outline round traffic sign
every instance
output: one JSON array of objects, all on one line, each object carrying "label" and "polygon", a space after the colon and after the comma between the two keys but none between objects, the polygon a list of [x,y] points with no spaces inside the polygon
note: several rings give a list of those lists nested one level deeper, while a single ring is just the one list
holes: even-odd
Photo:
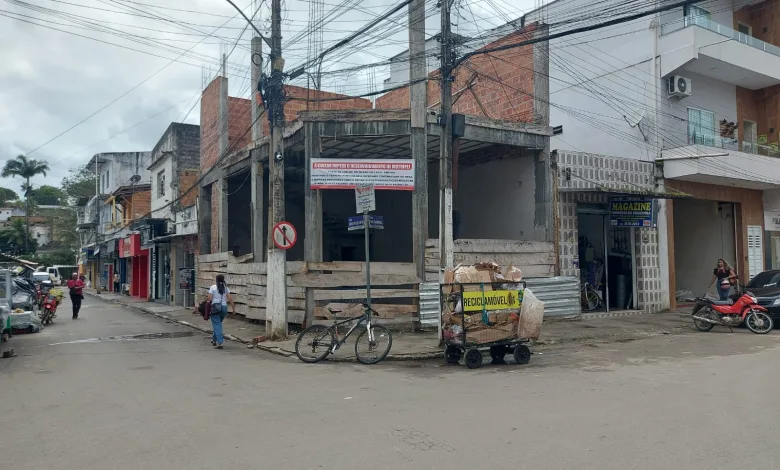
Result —
[{"label": "round traffic sign", "polygon": [[297,238],[297,233],[292,224],[286,221],[283,221],[276,224],[273,228],[272,235],[273,241],[277,248],[284,250],[290,249],[296,242]]}]

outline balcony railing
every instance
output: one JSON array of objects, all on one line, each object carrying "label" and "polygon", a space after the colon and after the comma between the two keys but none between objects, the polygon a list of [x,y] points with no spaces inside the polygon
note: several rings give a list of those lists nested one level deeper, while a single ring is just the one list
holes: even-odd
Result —
[{"label": "balcony railing", "polygon": [[687,16],[681,19],[665,24],[661,26],[661,36],[666,35],[691,26],[696,26],[701,27],[725,37],[780,57],[780,47],[768,43],[715,22],[706,16]]},{"label": "balcony railing", "polygon": [[780,158],[780,142],[776,143],[768,143],[763,139],[759,137],[760,142],[750,141],[741,141],[736,139],[726,138],[719,136],[708,136],[697,135],[688,137],[688,145],[701,145],[726,150],[736,151],[769,157]]}]

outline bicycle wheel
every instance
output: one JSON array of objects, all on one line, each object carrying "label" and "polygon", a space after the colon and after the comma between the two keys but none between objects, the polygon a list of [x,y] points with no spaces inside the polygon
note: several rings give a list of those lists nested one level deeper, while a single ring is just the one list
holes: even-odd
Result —
[{"label": "bicycle wheel", "polygon": [[332,330],[322,325],[312,325],[301,332],[298,336],[295,346],[296,354],[301,361],[308,363],[315,363],[320,361],[328,355],[335,340]]},{"label": "bicycle wheel", "polygon": [[392,345],[392,336],[389,330],[383,326],[379,325],[372,325],[371,329],[374,337],[374,341],[369,341],[368,329],[363,330],[356,339],[355,346],[355,352],[358,361],[364,364],[375,364],[381,361],[386,357],[390,350]]},{"label": "bicycle wheel", "polygon": [[581,294],[581,306],[583,311],[592,311],[600,307],[601,303],[601,300],[596,290],[591,287],[592,286],[587,285],[584,290]]}]

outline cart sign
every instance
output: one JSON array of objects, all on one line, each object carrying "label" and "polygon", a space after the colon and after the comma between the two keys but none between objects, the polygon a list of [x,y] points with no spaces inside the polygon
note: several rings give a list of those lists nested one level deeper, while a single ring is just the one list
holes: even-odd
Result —
[{"label": "cart sign", "polygon": [[655,227],[655,201],[651,199],[622,199],[620,200],[614,200],[610,201],[610,225],[617,227]]},{"label": "cart sign", "polygon": [[517,291],[501,290],[503,291],[469,292],[463,292],[463,312],[490,310],[519,309],[521,305],[523,293],[522,291]]},{"label": "cart sign", "polygon": [[353,189],[357,186],[373,184],[376,190],[414,190],[414,159],[388,159],[380,160],[358,159],[310,159],[310,189]]}]

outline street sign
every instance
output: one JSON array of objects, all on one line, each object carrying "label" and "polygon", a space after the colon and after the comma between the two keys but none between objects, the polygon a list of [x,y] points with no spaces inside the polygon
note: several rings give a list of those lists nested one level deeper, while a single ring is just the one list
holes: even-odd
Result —
[{"label": "street sign", "polygon": [[295,243],[297,239],[297,233],[292,224],[286,221],[283,221],[276,224],[273,228],[272,235],[273,241],[277,248],[284,250],[290,249]]},{"label": "street sign", "polygon": [[[357,230],[361,230],[365,228],[364,220],[365,220],[363,215],[358,216],[350,216],[348,219],[348,230],[351,231]],[[369,229],[384,229],[384,220],[383,216],[369,215]]]},{"label": "street sign", "polygon": [[365,185],[359,185],[355,187],[356,207],[357,213],[366,213],[375,210],[375,193],[373,184],[367,184]]}]

